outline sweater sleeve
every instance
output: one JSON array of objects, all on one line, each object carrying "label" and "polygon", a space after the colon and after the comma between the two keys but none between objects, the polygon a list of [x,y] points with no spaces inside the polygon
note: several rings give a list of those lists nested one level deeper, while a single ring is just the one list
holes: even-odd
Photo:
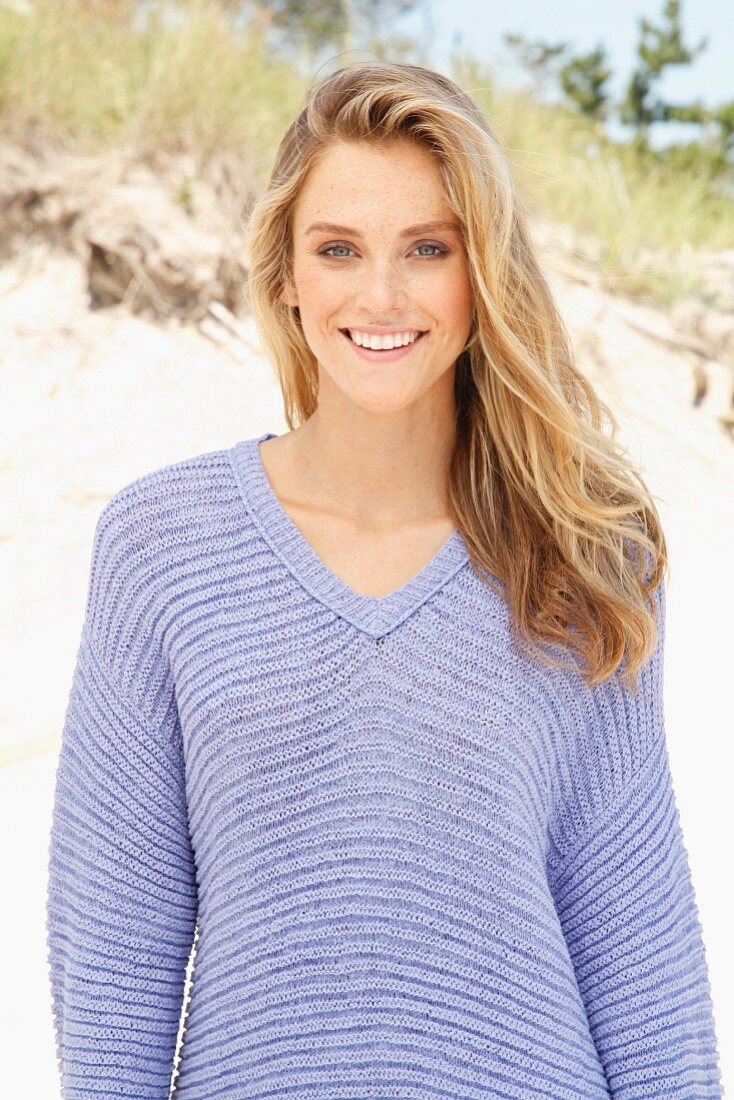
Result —
[{"label": "sweater sleeve", "polygon": [[96,530],[86,612],[64,722],[56,774],[49,849],[46,912],[47,950],[56,1054],[63,1099],[126,1097],[168,1099],[188,960],[193,940],[197,906],[194,864],[189,834],[180,733],[175,698],[142,609],[150,606],[131,532],[137,530],[121,520],[119,499],[103,512]]},{"label": "sweater sleeve", "polygon": [[[662,620],[657,654],[642,674],[639,701],[608,710],[618,724],[614,734],[607,733],[620,759],[639,761],[616,791],[611,791],[611,780],[600,780],[587,802],[587,815],[564,851],[550,863],[549,884],[588,1018],[590,1029],[614,1100],[700,1100],[723,1097],[708,969],[697,904],[671,776],[662,705]],[[657,604],[664,615],[664,598]]]}]

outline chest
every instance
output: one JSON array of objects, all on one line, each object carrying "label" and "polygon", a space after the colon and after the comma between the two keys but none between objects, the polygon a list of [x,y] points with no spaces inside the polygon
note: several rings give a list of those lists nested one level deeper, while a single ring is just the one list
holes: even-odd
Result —
[{"label": "chest", "polygon": [[491,644],[492,635],[462,616],[461,596],[443,590],[395,630],[372,638],[291,587],[234,614],[229,602],[207,617],[207,632],[202,633],[200,618],[180,634],[174,665],[183,736],[188,802],[192,837],[205,881],[213,885],[229,863],[208,862],[212,836],[226,833],[238,867],[245,858],[257,863],[264,849],[279,851],[296,836],[323,859],[347,846],[352,857],[366,843],[403,846],[406,859],[421,851],[438,866],[448,853],[481,876],[489,847],[517,866],[542,867],[548,794],[546,760],[549,731],[501,662]]},{"label": "chest", "polygon": [[451,534],[454,525],[449,517],[398,527],[392,526],[384,532],[378,532],[317,511],[286,504],[284,510],[326,570],[348,588],[361,595],[381,599],[398,589],[422,571],[440,550]]}]

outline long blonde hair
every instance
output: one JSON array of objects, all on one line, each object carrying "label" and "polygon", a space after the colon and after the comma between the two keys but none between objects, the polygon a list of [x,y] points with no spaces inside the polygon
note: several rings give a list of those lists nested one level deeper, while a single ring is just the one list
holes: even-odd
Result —
[{"label": "long blonde hair", "polygon": [[471,338],[455,364],[456,434],[450,470],[449,503],[477,575],[507,599],[514,641],[554,667],[568,667],[559,658],[566,649],[585,659],[584,675],[592,686],[612,675],[626,658],[622,680],[630,685],[653,652],[659,637],[656,610],[668,561],[663,529],[650,492],[617,440],[618,422],[574,364],[571,342],[534,249],[524,208],[503,151],[477,103],[450,78],[420,66],[402,63],[368,62],[345,66],[309,90],[304,107],[281,139],[269,182],[252,209],[247,228],[249,251],[248,295],[258,330],[281,383],[286,420],[291,431],[310,417],[318,401],[318,365],[303,336],[299,313],[281,299],[292,261],[291,212],[308,173],[322,154],[336,142],[383,142],[406,137],[428,148],[438,158],[448,203],[461,222],[473,289],[474,313]]}]

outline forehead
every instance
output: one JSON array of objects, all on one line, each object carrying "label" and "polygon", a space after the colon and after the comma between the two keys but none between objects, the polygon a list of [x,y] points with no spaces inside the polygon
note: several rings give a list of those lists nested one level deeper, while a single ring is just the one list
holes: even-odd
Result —
[{"label": "forehead", "polygon": [[440,163],[437,157],[425,147],[406,139],[395,139],[388,143],[380,144],[363,141],[337,143],[327,148],[304,180],[294,206],[294,221],[300,230],[314,219],[338,221],[353,225],[356,219],[378,217],[381,224],[408,219],[412,222],[451,217],[451,211],[446,199]]}]

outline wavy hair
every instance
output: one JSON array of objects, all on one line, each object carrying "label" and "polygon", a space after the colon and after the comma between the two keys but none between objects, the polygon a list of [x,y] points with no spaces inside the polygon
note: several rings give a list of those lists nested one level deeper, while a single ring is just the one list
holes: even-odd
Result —
[{"label": "wavy hair", "polygon": [[653,652],[660,637],[656,609],[669,559],[658,512],[640,474],[617,439],[619,423],[574,363],[571,342],[534,249],[525,209],[501,146],[477,103],[449,77],[408,63],[362,62],[343,67],[309,89],[303,108],[282,136],[268,183],[251,210],[247,227],[249,266],[247,292],[258,330],[281,385],[286,420],[291,430],[309,418],[318,404],[318,365],[303,336],[299,311],[282,300],[292,258],[291,213],[308,173],[323,153],[336,142],[414,140],[438,157],[447,201],[461,224],[473,291],[473,318],[470,339],[455,364],[456,432],[450,468],[449,504],[477,575],[506,598],[515,643],[554,667],[567,667],[564,656],[585,661],[584,676],[591,685],[601,682],[625,664],[622,679],[629,687]]}]

